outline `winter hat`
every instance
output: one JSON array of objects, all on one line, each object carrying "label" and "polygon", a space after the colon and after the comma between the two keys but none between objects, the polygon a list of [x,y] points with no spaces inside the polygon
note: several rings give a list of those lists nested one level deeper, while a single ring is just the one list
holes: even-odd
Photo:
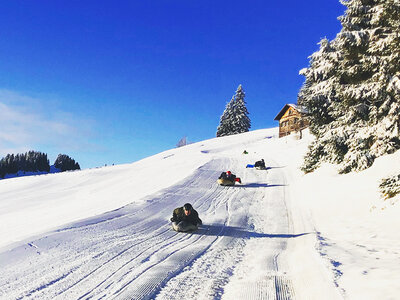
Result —
[{"label": "winter hat", "polygon": [[231,175],[231,171],[230,171],[225,172],[229,175],[230,173]]},{"label": "winter hat", "polygon": [[193,210],[192,209],[192,205],[189,203],[185,203],[187,204],[184,204],[183,208],[184,206],[184,210],[189,211]]}]

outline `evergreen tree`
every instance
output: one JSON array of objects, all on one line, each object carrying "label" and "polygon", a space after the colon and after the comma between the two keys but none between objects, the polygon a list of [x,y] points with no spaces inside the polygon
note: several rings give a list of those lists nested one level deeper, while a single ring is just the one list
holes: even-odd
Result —
[{"label": "evergreen tree", "polygon": [[236,92],[234,105],[233,112],[233,116],[232,125],[234,133],[235,134],[239,133],[248,132],[251,126],[251,124],[250,120],[248,116],[249,114],[247,110],[246,103],[244,99],[245,95],[241,85],[240,84]]},{"label": "evergreen tree", "polygon": [[59,169],[61,170],[61,172],[72,170],[80,170],[80,167],[78,163],[73,159],[67,155],[63,154],[59,154],[56,159],[54,163],[54,166]]},{"label": "evergreen tree", "polygon": [[375,158],[387,153],[391,153],[400,148],[399,128],[400,124],[400,4],[398,0],[345,0],[341,1],[347,8],[344,15],[339,18],[343,28],[333,41],[323,39],[320,43],[320,49],[311,56],[309,68],[299,71],[307,78],[298,96],[298,103],[309,111],[310,130],[316,137],[309,150],[302,169],[306,172],[312,171],[323,161],[341,164],[341,172],[349,172],[353,170],[361,170],[371,166]]},{"label": "evergreen tree", "polygon": [[13,174],[18,172],[18,168],[17,161],[16,162],[14,154],[9,154],[6,156],[7,168],[8,173]]},{"label": "evergreen tree", "polygon": [[246,103],[244,99],[245,94],[240,84],[235,95],[227,105],[220,119],[220,123],[217,129],[216,137],[224,136],[246,132],[248,132],[251,126],[250,120],[248,116],[248,112],[246,107]]},{"label": "evergreen tree", "polygon": [[47,158],[47,154],[33,151],[30,151],[24,154],[8,154],[0,160],[0,177],[3,178],[7,174],[15,174],[19,171],[34,172],[50,172],[49,160]]},{"label": "evergreen tree", "polygon": [[224,111],[220,119],[220,123],[217,129],[217,133],[216,136],[218,137],[225,136],[233,134],[232,122],[234,102],[235,100],[233,96],[229,103],[228,102]]},{"label": "evergreen tree", "polygon": [[0,159],[0,178],[4,178],[7,173],[6,168],[6,166],[3,158],[1,161]]}]

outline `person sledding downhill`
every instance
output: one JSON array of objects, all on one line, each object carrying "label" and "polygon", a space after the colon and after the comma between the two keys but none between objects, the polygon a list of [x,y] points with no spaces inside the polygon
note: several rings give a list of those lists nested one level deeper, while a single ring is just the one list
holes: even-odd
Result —
[{"label": "person sledding downhill", "polygon": [[229,185],[233,185],[237,182],[242,183],[240,178],[235,176],[235,175],[230,172],[232,171],[228,171],[226,172],[222,172],[217,181],[219,184],[224,186]]},{"label": "person sledding downhill", "polygon": [[175,231],[182,232],[194,231],[197,230],[199,225],[202,225],[202,221],[199,217],[198,212],[194,209],[190,203],[186,203],[183,207],[179,207],[173,210],[173,217],[170,219],[172,223],[172,227]]},{"label": "person sledding downhill", "polygon": [[255,162],[254,166],[256,169],[265,170],[266,168],[265,164],[264,159],[260,159],[262,160],[260,161]]}]

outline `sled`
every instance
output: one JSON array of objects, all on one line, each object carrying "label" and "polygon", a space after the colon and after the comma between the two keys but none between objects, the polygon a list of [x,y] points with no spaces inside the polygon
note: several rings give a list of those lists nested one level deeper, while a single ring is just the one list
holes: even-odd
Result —
[{"label": "sled", "polygon": [[247,164],[246,168],[254,168],[254,165],[251,164]]},{"label": "sled", "polygon": [[255,168],[255,169],[260,170],[267,170],[267,168],[265,167],[258,166],[256,167]]},{"label": "sled", "polygon": [[182,224],[177,224],[174,222],[170,225],[172,225],[172,229],[177,232],[188,232],[186,233],[194,232],[198,230],[198,225],[196,226],[191,225],[193,224],[187,225],[189,224],[180,225]]},{"label": "sled", "polygon": [[232,186],[236,183],[226,179],[219,179],[217,180],[218,184],[219,184],[223,186]]},{"label": "sled", "polygon": [[199,231],[198,227],[197,229],[185,230],[178,230],[174,228],[172,228],[175,232],[184,233],[192,233],[198,231]]}]

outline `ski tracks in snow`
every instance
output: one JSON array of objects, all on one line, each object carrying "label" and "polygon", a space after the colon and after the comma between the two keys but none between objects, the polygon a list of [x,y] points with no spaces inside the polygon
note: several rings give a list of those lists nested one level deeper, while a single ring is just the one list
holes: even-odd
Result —
[{"label": "ski tracks in snow", "polygon": [[[226,188],[217,185],[216,179],[227,166],[243,171],[244,161],[223,159],[215,159],[198,169],[193,175],[182,182],[165,190],[160,195],[150,196],[142,206],[127,206],[86,222],[81,222],[44,236],[30,243],[0,254],[0,299],[185,299],[294,299],[295,294],[285,262],[281,257],[287,248],[287,240],[301,236],[293,234],[290,212],[287,206],[286,183],[285,177],[278,167],[268,171],[246,170],[240,175],[244,184]],[[171,230],[169,220],[175,207],[181,206],[189,201],[199,213],[204,225],[195,233],[178,233]],[[252,255],[260,246],[264,249],[262,257]],[[12,257],[18,257],[11,263],[6,263]]]}]

